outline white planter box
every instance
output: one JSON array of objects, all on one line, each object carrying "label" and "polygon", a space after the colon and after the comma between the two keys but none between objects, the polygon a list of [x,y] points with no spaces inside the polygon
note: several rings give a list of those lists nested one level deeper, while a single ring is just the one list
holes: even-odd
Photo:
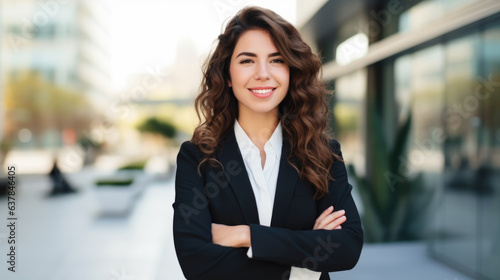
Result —
[{"label": "white planter box", "polygon": [[122,186],[113,186],[100,186],[96,187],[95,192],[95,196],[98,203],[100,212],[104,214],[118,214],[127,212],[130,208],[133,202],[136,190],[132,185],[126,187]]},{"label": "white planter box", "polygon": [[102,214],[124,214],[132,207],[134,202],[145,187],[149,182],[149,175],[139,170],[121,170],[116,173],[114,178],[109,179],[125,180],[133,178],[133,182],[128,186],[122,186],[106,185],[94,186],[94,191],[97,202],[99,206],[99,209]]}]

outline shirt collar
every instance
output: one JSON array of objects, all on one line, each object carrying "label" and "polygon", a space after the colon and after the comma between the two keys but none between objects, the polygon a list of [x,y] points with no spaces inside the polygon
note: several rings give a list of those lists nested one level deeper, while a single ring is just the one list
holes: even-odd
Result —
[{"label": "shirt collar", "polygon": [[[245,158],[250,153],[253,148],[258,149],[245,132],[239,124],[240,123],[235,119],[234,128],[235,136],[243,158]],[[267,141],[265,145],[265,150],[269,145],[273,151],[280,159],[283,138],[282,135],[282,129],[281,122],[279,122],[275,130],[268,141]]]}]

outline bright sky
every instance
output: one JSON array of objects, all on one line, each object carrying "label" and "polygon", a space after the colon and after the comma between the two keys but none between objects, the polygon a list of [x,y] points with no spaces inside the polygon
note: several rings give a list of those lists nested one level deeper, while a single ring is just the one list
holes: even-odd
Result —
[{"label": "bright sky", "polygon": [[180,40],[188,40],[193,42],[197,49],[199,55],[206,55],[212,46],[214,41],[220,33],[225,20],[231,17],[244,6],[253,5],[265,7],[273,10],[292,23],[296,23],[296,1],[290,0],[198,0],[160,0],[128,0],[126,1],[113,1],[115,5],[112,9],[112,48],[113,60],[112,71],[114,88],[118,89],[124,86],[126,77],[131,73],[144,72],[149,68],[157,69],[166,67],[174,61],[177,45]]}]

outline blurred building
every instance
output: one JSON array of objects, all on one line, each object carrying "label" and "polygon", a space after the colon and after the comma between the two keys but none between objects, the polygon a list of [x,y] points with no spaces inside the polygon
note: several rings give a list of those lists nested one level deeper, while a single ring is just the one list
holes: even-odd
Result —
[{"label": "blurred building", "polygon": [[110,13],[108,1],[68,1],[2,0],[0,4],[0,67],[1,79],[4,83],[10,79],[15,79],[20,73],[29,72],[37,73],[50,83],[82,93],[94,104],[103,108],[109,99],[111,79],[110,24]]},{"label": "blurred building", "polygon": [[[137,73],[128,77],[126,86],[120,95],[130,97],[126,100],[134,109],[134,114],[129,120],[136,122],[143,119],[155,117],[172,122],[178,128],[179,143],[182,143],[191,134],[198,123],[198,119],[193,107],[194,101],[199,92],[202,75],[201,69],[203,60],[199,55],[195,43],[187,39],[183,39],[178,42],[173,63],[165,68],[148,68],[145,73]],[[127,141],[133,144],[129,135],[124,136],[123,142]]]},{"label": "blurred building", "polygon": [[[370,0],[314,0],[298,0],[298,24],[304,37],[324,59],[323,78],[330,83],[334,96],[331,102],[335,135],[340,140],[345,158],[357,175],[367,178],[372,187],[369,191],[373,196],[382,193],[378,206],[388,197],[403,193],[398,187],[411,181],[419,193],[406,192],[408,200],[397,198],[404,206],[419,200],[421,212],[431,209],[429,219],[433,221],[425,235],[429,240],[429,252],[438,259],[478,279],[500,279],[500,220],[496,217],[500,210],[500,114],[497,108],[500,104],[500,0],[392,0],[388,1]],[[401,205],[388,205],[393,213],[401,211]],[[418,228],[405,224],[407,235]],[[386,162],[391,172],[380,168]],[[420,194],[425,192],[434,194],[426,197]],[[364,205],[365,213],[371,210]],[[391,185],[396,180],[399,185]]]}]

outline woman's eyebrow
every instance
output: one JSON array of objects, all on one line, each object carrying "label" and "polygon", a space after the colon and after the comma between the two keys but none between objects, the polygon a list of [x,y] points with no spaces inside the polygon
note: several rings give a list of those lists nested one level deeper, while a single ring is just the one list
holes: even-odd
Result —
[{"label": "woman's eyebrow", "polygon": [[[236,57],[237,59],[238,57],[243,55],[252,57],[256,57],[258,56],[254,53],[248,52],[243,52],[239,53]],[[278,52],[275,52],[270,54],[269,53],[268,57],[273,57],[282,55]]]},{"label": "woman's eyebrow", "polygon": [[247,56],[254,57],[258,56],[254,53],[248,52],[243,52],[239,53],[236,57],[237,58],[240,56],[244,55]]}]

